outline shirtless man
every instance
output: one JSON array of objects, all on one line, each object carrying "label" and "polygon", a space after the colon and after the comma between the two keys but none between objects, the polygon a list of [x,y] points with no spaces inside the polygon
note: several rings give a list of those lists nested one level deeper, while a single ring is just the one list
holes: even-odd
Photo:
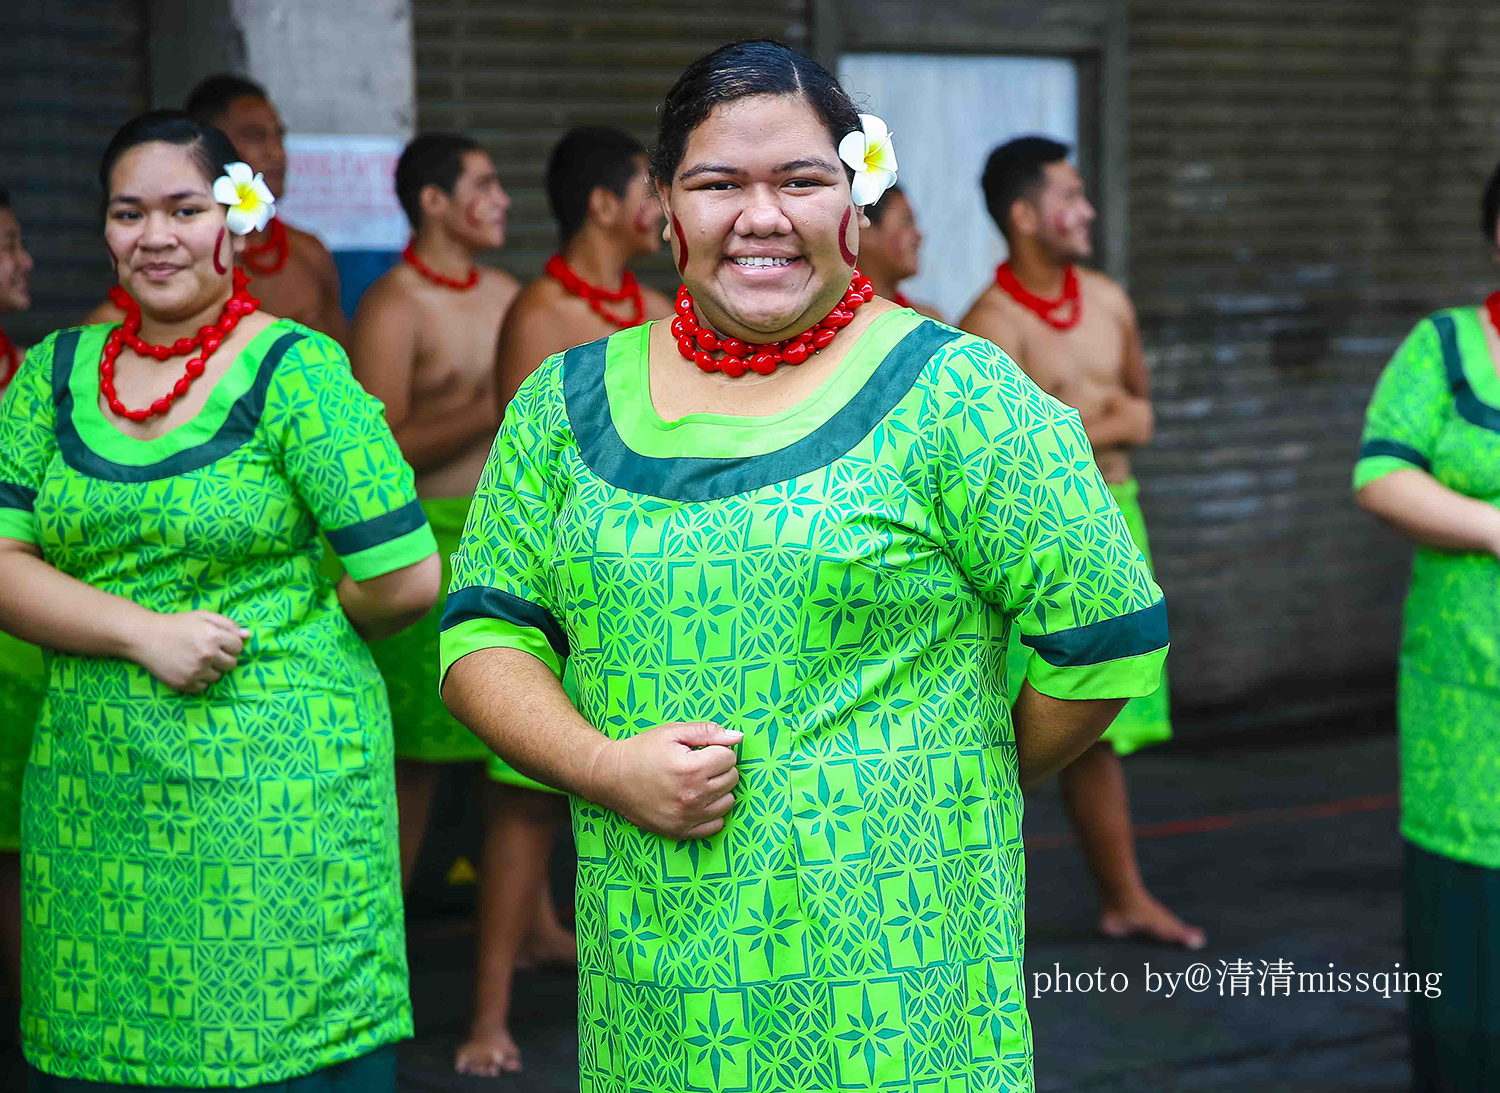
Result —
[{"label": "shirtless man", "polygon": [[[648,180],[645,149],[630,135],[607,127],[583,127],[565,133],[550,156],[545,177],[549,202],[559,228],[561,250],[548,264],[548,274],[524,288],[504,322],[494,364],[501,413],[523,381],[549,356],[640,323],[673,315],[672,303],[655,291],[639,286],[627,264],[660,248],[661,214]],[[456,1068],[463,1073],[489,1076],[521,1070],[521,1054],[508,1029],[512,983],[529,908],[539,908],[533,934],[553,933],[546,890],[547,863],[558,830],[566,820],[566,798],[492,758],[489,771],[501,790],[497,804],[498,822],[490,826],[480,871],[482,884],[479,965],[471,1030],[457,1053]],[[486,923],[486,909],[495,917]]]},{"label": "shirtless man", "polygon": [[[340,304],[338,271],[329,250],[315,236],[286,224],[278,216],[263,231],[249,235],[240,262],[253,280],[255,293],[267,313],[297,321],[328,334],[347,347],[350,332]],[[229,73],[207,77],[191,93],[184,107],[198,121],[216,126],[228,136],[251,169],[264,175],[265,183],[279,202],[285,190],[286,160],[283,123],[262,87],[252,81]],[[92,312],[85,322],[120,322],[124,314],[107,300]]]},{"label": "shirtless man", "polygon": [[[1000,345],[1043,390],[1078,410],[1101,472],[1149,562],[1149,552],[1130,463],[1130,449],[1150,442],[1154,423],[1145,364],[1134,309],[1122,288],[1105,275],[1075,265],[1091,256],[1090,226],[1095,217],[1066,145],[1041,137],[1024,137],[997,148],[987,162],[982,181],[988,209],[1007,241],[1011,255],[959,325]],[[1148,892],[1137,865],[1123,768],[1117,756],[1171,738],[1166,677],[1155,694],[1130,701],[1101,741],[1059,774],[1064,800],[1098,889],[1101,906],[1100,929],[1111,938],[1142,934],[1197,950],[1206,943],[1203,930],[1187,925]],[[1016,641],[1010,652],[1010,684],[1013,694],[1022,680],[1030,649]]]},{"label": "shirtless man", "polygon": [[[491,158],[470,137],[436,133],[419,135],[405,148],[396,167],[395,187],[414,234],[401,262],[376,281],[362,298],[355,321],[352,363],[355,377],[384,404],[393,435],[416,474],[416,490],[436,536],[444,566],[457,543],[499,421],[493,388],[493,360],[500,324],[519,291],[519,283],[507,273],[475,264],[476,253],[503,245],[508,201]],[[402,880],[409,884],[444,763],[482,760],[489,749],[448,714],[438,695],[438,642],[442,603],[420,624],[372,647],[390,693],[395,744]]]},{"label": "shirtless man", "polygon": [[934,306],[908,300],[898,289],[901,282],[918,274],[920,267],[920,252],[923,236],[918,228],[910,200],[899,185],[893,185],[875,202],[862,209],[869,224],[860,230],[858,262],[860,271],[873,283],[877,295],[941,322],[946,320]]}]

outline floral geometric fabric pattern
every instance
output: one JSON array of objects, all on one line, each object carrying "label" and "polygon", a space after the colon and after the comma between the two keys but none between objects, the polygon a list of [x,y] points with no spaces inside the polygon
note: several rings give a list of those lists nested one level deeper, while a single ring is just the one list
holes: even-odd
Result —
[{"label": "floral geometric fabric pattern", "polygon": [[[1415,552],[1400,653],[1398,712],[1401,741],[1402,835],[1426,851],[1491,869],[1500,868],[1500,653],[1500,561],[1488,553],[1447,551],[1420,545]],[[1443,310],[1421,321],[1400,346],[1378,381],[1369,408],[1354,480],[1356,490],[1395,470],[1421,470],[1457,493],[1500,506],[1500,377],[1492,361],[1477,307]]]},{"label": "floral geometric fabric pattern", "polygon": [[279,1081],[362,1055],[410,1033],[398,869],[389,712],[380,674],[319,571],[321,526],[361,578],[413,563],[433,551],[432,533],[413,519],[413,482],[376,403],[351,380],[342,351],[329,339],[283,319],[258,335],[230,367],[195,420],[152,441],[122,435],[99,410],[96,366],[108,325],[59,332],[32,350],[0,409],[0,533],[38,544],[49,563],[70,576],[159,612],[205,609],[223,613],[251,631],[237,668],[200,696],[177,694],[128,661],[55,653],[30,756],[22,810],[24,1047],[29,1062],[49,1074],[95,1081],[156,1085],[235,1086]]},{"label": "floral geometric fabric pattern", "polygon": [[1044,395],[995,346],[902,311],[877,317],[822,389],[795,409],[767,420],[702,414],[664,423],[649,405],[645,326],[550,359],[522,388],[506,414],[455,559],[443,640],[443,666],[484,647],[522,648],[575,679],[577,708],[599,730],[618,739],[669,721],[711,720],[742,732],[736,806],[719,836],[685,843],[663,839],[577,798],[580,1080],[583,1091],[990,1091],[1031,1089],[1031,1044],[1022,977],[1024,877],[1015,745],[1002,677],[1008,629],[1017,623],[1034,649],[1033,684],[1061,697],[1133,697],[1155,687],[1167,643],[1162,599],[1091,460],[1076,414]]}]

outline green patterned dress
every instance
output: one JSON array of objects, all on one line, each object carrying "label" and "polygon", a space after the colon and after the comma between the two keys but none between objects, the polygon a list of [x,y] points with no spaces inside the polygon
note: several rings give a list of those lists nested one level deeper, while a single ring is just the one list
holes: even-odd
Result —
[{"label": "green patterned dress", "polygon": [[[1423,850],[1490,869],[1500,869],[1500,612],[1500,563],[1492,555],[1417,547],[1407,599],[1400,662],[1398,712],[1401,740],[1402,835]],[[1443,310],[1422,321],[1403,343],[1381,377],[1370,404],[1354,484],[1356,490],[1395,470],[1418,468],[1461,494],[1500,506],[1500,377],[1487,349],[1477,307]]]},{"label": "green patterned dress", "polygon": [[[31,744],[32,732],[46,687],[46,668],[41,649],[0,632],[0,726],[4,727],[0,732],[0,852],[20,850],[20,815],[22,782]],[[9,387],[0,387],[0,402]],[[15,898],[1,892],[0,898]]]},{"label": "green patterned dress", "polygon": [[1022,976],[1024,877],[1015,745],[1002,677],[1008,629],[1018,624],[1034,649],[1031,684],[1059,698],[1134,697],[1155,688],[1167,644],[1164,602],[1094,465],[1076,414],[1043,394],[994,345],[902,310],[879,316],[823,386],[800,405],[763,419],[701,414],[666,423],[650,406],[646,326],[549,358],[512,402],[482,479],[454,567],[443,640],[444,671],[463,655],[493,646],[527,650],[558,673],[571,667],[580,712],[604,733],[622,738],[665,722],[707,719],[743,732],[737,805],[720,836],[674,843],[577,798],[580,1083],[583,1091],[1013,1091],[1031,1088],[1031,1041]]},{"label": "green patterned dress", "polygon": [[432,554],[434,543],[379,405],[356,385],[336,342],[282,319],[258,334],[218,383],[194,420],[147,442],[124,436],[98,406],[97,366],[107,324],[58,332],[31,351],[0,409],[0,535],[37,543],[50,565],[85,582],[163,613],[203,608],[226,614],[252,632],[236,669],[201,696],[176,694],[131,662],[55,653],[26,777],[23,807],[23,1042],[28,1061],[46,1074],[111,1083],[211,1087],[277,1082],[356,1058],[410,1034],[388,705],[379,672],[319,571],[321,526],[357,580],[391,572]]}]

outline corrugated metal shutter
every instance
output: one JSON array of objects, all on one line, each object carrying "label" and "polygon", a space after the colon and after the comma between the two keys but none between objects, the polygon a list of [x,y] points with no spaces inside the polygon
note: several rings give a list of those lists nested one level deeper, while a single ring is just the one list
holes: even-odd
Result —
[{"label": "corrugated metal shutter", "polygon": [[1476,230],[1479,191],[1500,150],[1500,9],[1487,0],[1327,0],[1135,1],[1130,4],[1130,284],[1154,366],[1158,439],[1138,460],[1160,573],[1172,607],[1174,696],[1187,705],[1316,702],[1330,715],[1389,700],[1408,550],[1353,506],[1348,484],[1366,403],[1379,371],[1407,329],[1436,307],[1481,301],[1496,275]]},{"label": "corrugated metal shutter", "polygon": [[[556,249],[556,234],[542,186],[546,157],[558,137],[575,124],[611,124],[631,132],[649,146],[655,135],[655,110],[686,64],[714,47],[739,38],[769,36],[801,48],[807,35],[807,0],[747,0],[727,6],[695,0],[634,0],[627,4],[608,5],[569,0],[552,3],[484,2],[480,0],[413,0],[419,129],[461,130],[482,141],[494,157],[513,203],[506,249],[491,259],[525,279],[538,276],[547,257]],[[663,287],[676,287],[666,248],[645,278]]]},{"label": "corrugated metal shutter", "polygon": [[148,94],[143,5],[106,0],[12,0],[6,6],[0,43],[0,72],[5,76],[5,121],[0,127],[0,185],[9,189],[36,267],[32,277],[33,305],[29,312],[0,320],[19,344],[31,344],[52,330],[75,322],[98,303],[113,280],[101,237],[96,176],[100,154],[118,126],[146,106]]}]

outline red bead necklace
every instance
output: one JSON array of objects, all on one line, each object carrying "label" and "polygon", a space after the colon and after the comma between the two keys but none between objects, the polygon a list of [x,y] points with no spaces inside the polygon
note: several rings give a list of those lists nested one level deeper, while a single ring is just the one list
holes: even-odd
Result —
[{"label": "red bead necklace", "polygon": [[4,330],[0,328],[0,391],[4,390],[14,378],[20,366],[20,356],[16,346]]},{"label": "red bead necklace", "polygon": [[898,290],[893,290],[892,300],[898,307],[911,308],[911,301],[902,293]]},{"label": "red bead necklace", "polygon": [[1500,291],[1489,295],[1484,305],[1492,326],[1500,334]]},{"label": "red bead necklace", "polygon": [[[638,325],[644,316],[644,302],[641,289],[633,273],[628,269],[624,271],[621,288],[615,292],[600,288],[586,281],[570,268],[561,254],[554,254],[545,265],[545,273],[559,282],[566,291],[585,300],[593,312],[611,324],[622,329]],[[603,303],[620,303],[631,301],[631,316],[621,320],[604,309]]]},{"label": "red bead necklace", "polygon": [[1006,261],[996,269],[996,283],[1015,300],[1055,329],[1065,331],[1076,325],[1081,317],[1081,306],[1079,293],[1079,284],[1075,268],[1071,265],[1066,269],[1062,295],[1053,301],[1036,295],[1025,288],[1013,272],[1010,262]]},{"label": "red bead necklace", "polygon": [[466,290],[473,287],[479,281],[479,271],[477,265],[473,266],[465,279],[461,280],[447,277],[430,268],[416,254],[413,243],[409,243],[402,253],[402,259],[416,270],[422,277],[440,286],[456,290]]},{"label": "red bead necklace", "polygon": [[[685,285],[679,289],[675,303],[676,315],[671,326],[680,354],[706,372],[720,371],[736,379],[748,369],[769,376],[781,363],[800,364],[832,342],[838,331],[853,320],[855,311],[874,297],[873,284],[855,268],[851,283],[842,300],[818,323],[794,337],[772,343],[748,343],[738,339],[722,337],[698,324],[692,298]],[[722,352],[725,356],[715,357],[715,352]]]},{"label": "red bead necklace", "polygon": [[[248,278],[240,268],[234,270],[234,291],[215,323],[201,327],[196,337],[179,339],[171,345],[152,345],[137,336],[141,319],[139,304],[121,287],[116,285],[110,292],[111,299],[127,313],[123,323],[109,334],[102,351],[99,366],[99,388],[112,413],[138,423],[168,413],[175,401],[185,395],[196,379],[204,374],[206,360],[232,332],[243,317],[254,312],[261,302],[247,291]],[[201,349],[201,355],[186,362],[184,375],[178,379],[171,390],[144,409],[127,409],[116,393],[114,382],[115,360],[126,345],[141,356],[163,361]]]},{"label": "red bead necklace", "polygon": [[244,265],[258,276],[269,276],[280,272],[288,260],[290,249],[286,225],[274,216],[267,225],[268,238],[262,243],[246,245],[241,258]]}]

